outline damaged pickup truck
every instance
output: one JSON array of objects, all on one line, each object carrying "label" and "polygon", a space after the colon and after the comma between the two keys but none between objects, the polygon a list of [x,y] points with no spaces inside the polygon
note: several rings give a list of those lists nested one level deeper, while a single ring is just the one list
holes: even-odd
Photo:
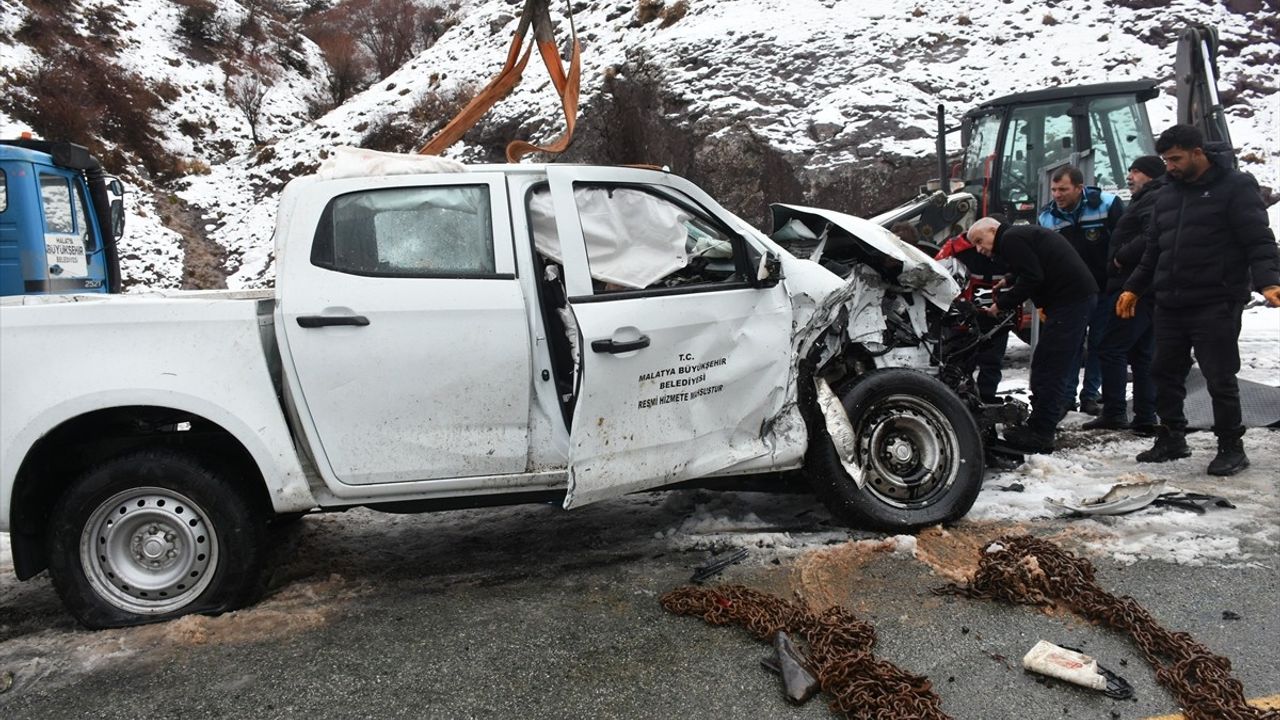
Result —
[{"label": "damaged pickup truck", "polygon": [[[561,165],[464,166],[445,160],[341,149],[313,176],[294,179],[282,193],[275,232],[277,289],[257,292],[190,292],[6,298],[0,305],[0,527],[11,534],[16,573],[25,580],[47,567],[66,608],[88,627],[120,626],[243,606],[261,590],[269,521],[313,510],[361,506],[401,512],[562,499],[565,508],[692,479],[801,469],[838,520],[900,531],[959,518],[972,506],[983,479],[983,443],[978,424],[959,394],[941,381],[940,324],[960,288],[943,267],[878,226],[847,215],[776,205],[777,241],[760,233],[684,179],[657,170]],[[48,352],[55,347],[89,348],[91,363],[80,354]]]}]

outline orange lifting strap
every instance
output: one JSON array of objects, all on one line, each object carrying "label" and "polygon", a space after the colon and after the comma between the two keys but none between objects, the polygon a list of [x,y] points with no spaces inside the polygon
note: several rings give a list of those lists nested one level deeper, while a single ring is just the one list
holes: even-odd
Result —
[{"label": "orange lifting strap", "polygon": [[508,162],[515,163],[528,154],[536,151],[557,154],[567,149],[572,139],[578,107],[580,83],[580,48],[570,9],[569,18],[572,43],[572,53],[567,75],[554,40],[547,0],[526,0],[519,23],[509,48],[505,65],[486,87],[418,152],[425,155],[437,155],[460,139],[498,100],[507,95],[519,81],[533,48],[532,44],[521,52],[528,29],[532,24],[536,44],[561,102],[566,121],[567,131],[551,145],[541,146],[519,140],[509,143],[505,151]]}]

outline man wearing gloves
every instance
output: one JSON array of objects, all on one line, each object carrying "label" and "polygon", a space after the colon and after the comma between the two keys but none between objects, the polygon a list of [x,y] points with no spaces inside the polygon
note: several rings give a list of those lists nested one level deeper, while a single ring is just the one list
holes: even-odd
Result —
[{"label": "man wearing gloves", "polygon": [[1250,281],[1272,306],[1280,306],[1280,257],[1255,178],[1213,160],[1205,151],[1202,134],[1190,125],[1175,125],[1160,135],[1156,148],[1165,162],[1170,183],[1155,196],[1151,226],[1142,258],[1115,305],[1119,318],[1134,318],[1141,296],[1154,293],[1155,356],[1151,371],[1156,388],[1157,412],[1163,424],[1153,448],[1137,455],[1138,462],[1163,462],[1191,455],[1185,439],[1187,422],[1182,408],[1193,348],[1212,400],[1218,452],[1207,468],[1210,475],[1231,476],[1249,466],[1242,440],[1244,432],[1236,374],[1240,366],[1238,343],[1243,307],[1250,297]]},{"label": "man wearing gloves", "polygon": [[[1149,375],[1154,347],[1152,320],[1153,301],[1146,296],[1140,300],[1134,317],[1129,319],[1114,318],[1107,326],[1099,351],[1103,413],[1099,417],[1083,424],[1084,429],[1132,429],[1143,434],[1156,434],[1155,387]],[[1106,291],[1106,298],[1117,298],[1125,282],[1142,257],[1156,193],[1166,183],[1164,162],[1157,156],[1140,156],[1130,165],[1127,179],[1132,199],[1112,234]],[[1126,397],[1126,371],[1132,368],[1134,421],[1129,424]]]},{"label": "man wearing gloves", "polygon": [[1047,453],[1053,451],[1055,430],[1075,389],[1088,319],[1095,305],[1098,287],[1089,268],[1064,237],[1043,227],[1028,225],[1011,226],[989,217],[978,220],[967,232],[968,239],[981,254],[1004,263],[1015,277],[1012,287],[998,297],[988,310],[991,315],[1017,309],[1027,298],[1044,311],[1045,318],[1031,363],[1032,412],[1025,426],[1006,429],[1004,437],[1007,443],[1026,452]]}]

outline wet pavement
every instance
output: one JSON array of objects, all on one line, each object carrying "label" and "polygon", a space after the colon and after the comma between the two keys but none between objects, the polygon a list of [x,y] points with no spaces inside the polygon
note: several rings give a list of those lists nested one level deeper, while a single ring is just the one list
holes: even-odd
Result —
[{"label": "wet pavement", "polygon": [[[267,598],[252,608],[215,618],[195,617],[143,628],[91,632],[80,629],[62,611],[46,578],[19,585],[7,568],[0,570],[0,673],[13,672],[14,685],[0,696],[3,718],[530,718],[833,717],[822,694],[800,709],[786,704],[779,679],[759,666],[768,648],[742,630],[666,614],[657,601],[662,592],[686,583],[695,567],[735,547],[748,547],[748,557],[717,578],[819,605],[838,602],[876,626],[878,655],[931,680],[946,712],[958,719],[1145,718],[1178,709],[1130,640],[1067,613],[935,595],[930,591],[972,567],[982,543],[1018,526],[977,521],[877,545],[880,536],[837,529],[807,496],[682,491],[635,496],[568,512],[547,505],[400,516],[364,511],[309,517],[276,536],[279,569]],[[1095,556],[1099,583],[1116,594],[1133,595],[1169,629],[1183,630],[1230,659],[1250,698],[1280,694],[1280,574],[1274,552],[1231,567],[1192,567],[1149,560],[1126,565]],[[1040,638],[1083,649],[1130,680],[1136,699],[1122,701],[1026,673],[1019,667],[1022,655]],[[1065,520],[1046,520],[1027,528],[1087,553],[1087,537]]]}]

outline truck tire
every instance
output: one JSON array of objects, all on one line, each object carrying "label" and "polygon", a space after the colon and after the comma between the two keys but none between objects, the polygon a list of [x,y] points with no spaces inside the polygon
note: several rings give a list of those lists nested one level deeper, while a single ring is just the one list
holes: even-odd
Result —
[{"label": "truck tire", "polygon": [[958,519],[968,512],[980,491],[984,471],[982,442],[977,424],[960,399],[941,382],[920,372],[898,369],[874,371],[836,391],[849,417],[856,440],[855,460],[867,478],[862,488],[848,475],[824,426],[813,429],[804,469],[812,487],[837,520],[856,527],[901,532]]},{"label": "truck tire", "polygon": [[86,627],[93,629],[157,622],[192,613],[216,613],[236,609],[256,600],[262,588],[265,518],[252,501],[209,463],[191,455],[168,450],[148,450],[118,457],[85,471],[56,502],[47,531],[50,574],[55,588],[68,610]]}]

